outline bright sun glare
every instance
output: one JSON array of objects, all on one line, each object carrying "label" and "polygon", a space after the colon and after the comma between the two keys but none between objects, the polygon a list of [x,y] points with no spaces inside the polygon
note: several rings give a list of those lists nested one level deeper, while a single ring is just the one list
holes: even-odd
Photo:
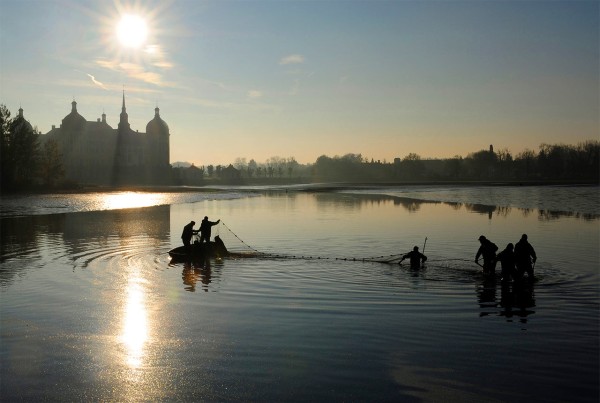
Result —
[{"label": "bright sun glare", "polygon": [[117,37],[119,41],[123,46],[131,48],[140,48],[146,41],[148,34],[148,27],[146,21],[138,15],[126,14],[122,16],[122,17],[117,26]]}]

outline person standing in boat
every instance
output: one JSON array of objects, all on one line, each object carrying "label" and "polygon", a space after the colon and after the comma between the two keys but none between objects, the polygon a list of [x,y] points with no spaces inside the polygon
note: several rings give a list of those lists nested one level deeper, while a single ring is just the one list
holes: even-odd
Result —
[{"label": "person standing in boat", "polygon": [[486,238],[486,237],[482,235],[479,237],[480,245],[475,257],[475,261],[478,265],[480,256],[483,257],[483,271],[486,275],[495,273],[496,257],[496,252],[498,248],[495,244]]},{"label": "person standing in boat", "polygon": [[404,255],[400,261],[399,264],[404,260],[408,258],[410,259],[410,263],[411,269],[418,269],[421,267],[422,263],[424,264],[427,259],[427,257],[423,254],[419,252],[419,250],[418,246],[414,246],[413,250],[410,252]]},{"label": "person standing in boat", "polygon": [[220,219],[215,222],[213,222],[209,221],[207,216],[205,216],[201,223],[199,231],[200,231],[200,243],[202,244],[205,239],[208,244],[210,242],[211,234],[211,230],[212,226],[219,224],[220,220]]},{"label": "person standing in boat", "polygon": [[523,278],[524,274],[527,273],[530,280],[533,280],[534,275],[533,270],[537,257],[534,249],[528,241],[528,236],[525,234],[523,234],[520,240],[516,243],[514,251],[515,253],[516,266],[519,278]]},{"label": "person standing in boat", "polygon": [[184,246],[189,247],[191,242],[192,237],[193,235],[198,233],[198,230],[194,230],[193,227],[195,224],[194,220],[190,222],[190,223],[184,226],[183,231],[181,236]]},{"label": "person standing in boat", "polygon": [[501,275],[501,280],[505,282],[511,281],[516,279],[515,257],[514,250],[514,245],[511,243],[509,243],[504,250],[497,255],[496,260],[501,262],[501,266],[502,270]]}]

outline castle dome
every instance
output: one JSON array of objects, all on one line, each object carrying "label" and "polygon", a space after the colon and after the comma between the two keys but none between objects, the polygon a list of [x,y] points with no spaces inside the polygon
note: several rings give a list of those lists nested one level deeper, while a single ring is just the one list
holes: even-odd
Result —
[{"label": "castle dome", "polygon": [[146,133],[151,134],[151,133],[164,134],[169,134],[169,128],[166,122],[160,118],[159,112],[159,108],[157,106],[155,109],[155,115],[153,119],[149,121],[146,127]]},{"label": "castle dome", "polygon": [[71,127],[75,127],[85,125],[86,121],[85,118],[80,115],[77,111],[76,107],[77,103],[73,99],[72,105],[72,109],[71,113],[66,116],[62,121],[62,125],[64,126]]},{"label": "castle dome", "polygon": [[16,132],[32,132],[33,128],[31,124],[24,118],[23,114],[23,110],[20,106],[19,110],[19,114],[12,124],[12,129]]}]

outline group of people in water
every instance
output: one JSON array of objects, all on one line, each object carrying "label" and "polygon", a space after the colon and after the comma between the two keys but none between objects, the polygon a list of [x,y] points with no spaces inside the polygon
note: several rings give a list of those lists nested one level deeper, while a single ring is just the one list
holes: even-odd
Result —
[{"label": "group of people in water", "polygon": [[[497,254],[498,247],[483,235],[479,237],[480,246],[475,257],[475,262],[482,267],[485,275],[494,275],[497,262],[500,262],[502,270],[501,275],[502,281],[518,281],[523,279],[526,275],[532,281],[534,268],[537,257],[534,249],[528,241],[527,235],[523,234],[520,240],[514,245],[510,242],[504,250]],[[209,221],[207,216],[205,216],[198,230],[194,230],[195,221],[191,221],[189,224],[185,225],[181,236],[184,246],[188,247],[190,246],[193,235],[200,234],[199,244],[205,242],[210,243],[211,233],[211,227],[220,223],[220,219],[214,222]],[[411,268],[416,269],[420,268],[427,260],[427,256],[420,252],[418,246],[414,246],[412,251],[402,256],[399,265],[406,259],[409,259]],[[480,256],[483,260],[483,266],[479,262]]]},{"label": "group of people in water", "polygon": [[198,230],[194,230],[195,221],[192,221],[188,224],[184,226],[183,231],[181,236],[184,246],[188,247],[190,246],[193,235],[200,233],[200,238],[199,242],[202,243],[205,241],[210,244],[211,232],[211,227],[220,223],[220,219],[215,222],[209,221],[207,216],[205,216],[200,225],[200,227]]},{"label": "group of people in water", "polygon": [[[501,262],[501,275],[502,281],[518,281],[524,279],[526,274],[528,279],[533,280],[534,276],[534,269],[537,256],[533,247],[528,241],[528,236],[524,233],[515,245],[509,243],[504,250],[497,254],[498,248],[495,244],[482,235],[479,238],[480,246],[475,257],[475,262],[482,267],[485,275],[494,275],[497,262]],[[410,259],[410,265],[412,269],[418,269],[426,262],[427,256],[420,252],[418,246],[414,246],[413,250],[402,257],[399,264],[406,259]],[[483,266],[479,262],[480,256],[483,260]]]},{"label": "group of people in water", "polygon": [[501,262],[501,277],[503,281],[518,281],[524,279],[526,273],[529,280],[533,280],[534,276],[534,269],[537,256],[533,247],[528,241],[528,236],[524,233],[515,245],[509,243],[504,250],[497,254],[498,247],[492,242],[482,235],[479,237],[480,245],[475,257],[475,262],[479,265],[479,258],[483,257],[483,268],[484,274],[490,275],[494,274],[497,262]]}]

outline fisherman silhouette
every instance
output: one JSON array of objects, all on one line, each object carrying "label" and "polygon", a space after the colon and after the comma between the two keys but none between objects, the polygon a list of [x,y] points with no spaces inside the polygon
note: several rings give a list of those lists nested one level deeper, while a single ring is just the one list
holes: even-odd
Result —
[{"label": "fisherman silhouette", "polygon": [[421,267],[421,263],[424,263],[427,259],[427,258],[424,254],[420,253],[418,249],[419,249],[418,246],[414,246],[413,251],[412,251],[408,253],[403,256],[399,263],[400,264],[404,259],[409,258],[410,260],[411,269],[418,269]]},{"label": "fisherman silhouette", "polygon": [[525,234],[523,234],[520,240],[516,243],[514,251],[515,255],[516,266],[519,279],[523,278],[525,273],[527,273],[530,280],[533,280],[534,276],[534,268],[537,257],[534,249],[528,241],[528,236]]},{"label": "fisherman silhouette", "polygon": [[220,221],[220,219],[215,222],[213,222],[209,221],[207,216],[205,216],[201,223],[200,228],[199,230],[201,235],[200,237],[200,241],[201,245],[205,239],[208,244],[210,241],[211,234],[211,230],[212,226],[217,225]]},{"label": "fisherman silhouette", "polygon": [[513,244],[509,243],[504,250],[497,255],[496,258],[497,261],[501,262],[501,269],[502,267],[501,276],[501,281],[506,282],[516,279],[515,257]]},{"label": "fisherman silhouette", "polygon": [[483,256],[483,271],[485,275],[494,274],[495,270],[496,260],[496,252],[498,248],[495,244],[488,240],[485,236],[481,235],[479,238],[480,244],[481,244],[476,254],[475,261],[478,265],[479,256]]},{"label": "fisherman silhouette", "polygon": [[183,243],[186,247],[190,247],[191,240],[193,235],[198,233],[198,230],[194,230],[193,227],[195,224],[194,220],[190,222],[190,223],[184,226],[183,231],[181,236]]}]

